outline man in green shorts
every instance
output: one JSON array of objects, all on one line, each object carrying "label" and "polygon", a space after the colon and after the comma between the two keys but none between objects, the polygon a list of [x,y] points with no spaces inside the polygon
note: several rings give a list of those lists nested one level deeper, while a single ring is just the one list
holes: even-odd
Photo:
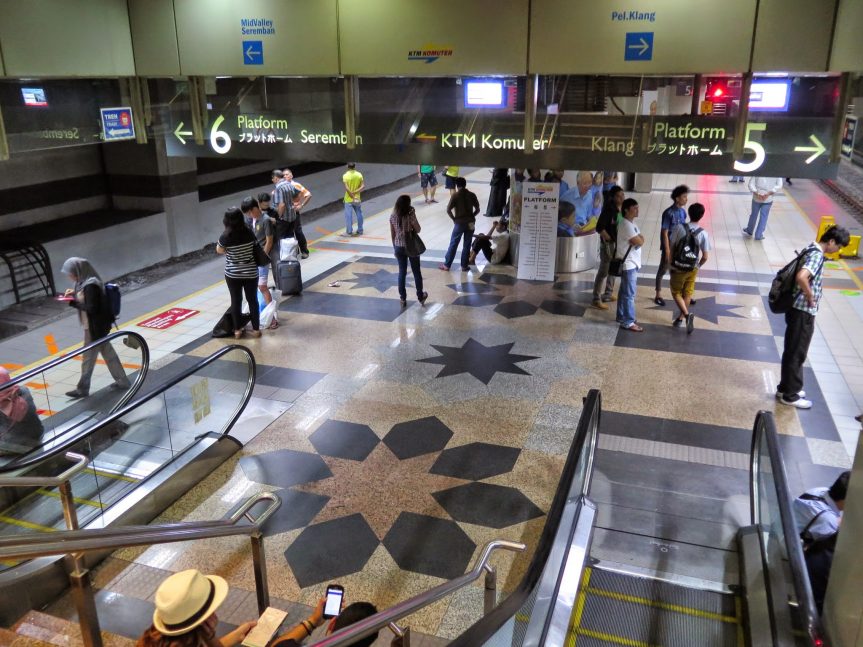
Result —
[{"label": "man in green shorts", "polygon": [[434,198],[438,182],[435,175],[435,169],[434,165],[418,165],[417,170],[420,180],[422,190],[426,204],[435,203],[438,201]]}]

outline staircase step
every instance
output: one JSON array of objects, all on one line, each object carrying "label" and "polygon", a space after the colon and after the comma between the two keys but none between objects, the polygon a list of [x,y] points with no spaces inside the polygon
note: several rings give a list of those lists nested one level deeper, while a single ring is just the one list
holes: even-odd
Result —
[{"label": "staircase step", "polygon": [[[78,624],[37,611],[30,611],[15,624],[14,628],[17,638],[12,644],[16,647],[83,647],[83,642]],[[137,641],[106,632],[102,632],[103,647],[134,647]]]}]

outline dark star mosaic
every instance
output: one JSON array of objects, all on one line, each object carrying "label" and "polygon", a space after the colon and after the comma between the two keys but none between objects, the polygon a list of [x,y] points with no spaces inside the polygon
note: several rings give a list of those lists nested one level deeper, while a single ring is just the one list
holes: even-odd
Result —
[{"label": "dark star mosaic", "polygon": [[[745,318],[747,317],[732,311],[744,307],[736,304],[727,304],[717,303],[715,296],[699,297],[696,304],[690,306],[691,312],[699,318],[717,325],[719,324],[719,317]],[[653,310],[668,310],[668,307],[653,306],[648,309]]]},{"label": "dark star mosaic", "polygon": [[432,345],[441,355],[437,357],[425,358],[416,361],[425,363],[438,364],[444,366],[436,377],[439,378],[464,373],[468,373],[487,385],[497,372],[525,375],[531,375],[516,364],[538,358],[533,356],[514,354],[510,352],[515,342],[493,346],[486,346],[470,337],[461,347],[451,347],[439,345]]},{"label": "dark star mosaic", "polygon": [[[383,269],[379,269],[373,273],[357,272],[353,272],[355,278],[342,280],[341,283],[352,283],[350,290],[365,288],[372,288],[383,294],[389,289],[398,285],[398,273],[388,271]],[[409,273],[407,278],[408,284],[412,284],[412,278]]]}]

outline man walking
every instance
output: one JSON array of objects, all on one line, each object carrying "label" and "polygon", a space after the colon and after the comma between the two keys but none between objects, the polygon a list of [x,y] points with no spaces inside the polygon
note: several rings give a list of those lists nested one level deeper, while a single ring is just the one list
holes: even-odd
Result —
[{"label": "man walking", "polygon": [[466,179],[460,176],[456,181],[457,190],[455,194],[450,200],[447,207],[447,213],[452,220],[454,224],[448,249],[445,256],[445,262],[438,267],[442,270],[449,271],[454,260],[459,241],[463,239],[461,262],[461,269],[465,271],[469,270],[469,259],[476,215],[480,212],[480,208],[477,196],[466,188]]},{"label": "man walking", "polygon": [[743,231],[747,236],[754,236],[756,240],[763,240],[769,214],[773,201],[773,197],[783,186],[783,178],[753,177],[749,179],[748,188],[753,195],[751,212],[747,226]]},{"label": "man walking", "polygon": [[353,236],[353,215],[356,214],[357,224],[357,235],[363,235],[363,217],[361,205],[361,193],[365,188],[363,175],[355,169],[356,164],[352,162],[347,164],[348,170],[344,174],[342,178],[345,190],[344,199],[345,221],[345,236]]},{"label": "man walking", "polygon": [[671,263],[671,256],[670,233],[679,225],[684,223],[686,219],[686,211],[684,207],[687,205],[689,188],[685,185],[679,185],[672,190],[671,197],[674,203],[664,211],[661,217],[661,224],[660,239],[661,247],[660,262],[655,280],[655,294],[654,303],[660,306],[665,306],[665,301],[661,296],[662,282],[665,275],[668,271]]},{"label": "man walking", "polygon": [[803,388],[803,365],[806,359],[810,342],[814,331],[815,319],[822,294],[822,280],[824,261],[824,255],[834,253],[849,243],[850,235],[846,229],[834,226],[825,231],[818,242],[814,242],[805,248],[798,263],[793,294],[793,306],[785,313],[786,329],[781,367],[781,381],[777,387],[776,396],[780,403],[802,409],[812,408],[812,401],[805,399]]},{"label": "man walking", "polygon": [[438,201],[434,198],[438,182],[436,178],[434,165],[429,164],[427,165],[418,165],[417,170],[422,190],[426,204],[435,203]]},{"label": "man walking", "polygon": [[289,184],[292,200],[292,206],[294,218],[290,225],[287,235],[288,237],[292,236],[297,239],[302,259],[308,258],[309,252],[307,240],[303,232],[301,221],[301,210],[308,204],[312,197],[311,192],[305,187],[294,179],[292,171],[287,168],[283,170],[283,176],[285,180]]}]

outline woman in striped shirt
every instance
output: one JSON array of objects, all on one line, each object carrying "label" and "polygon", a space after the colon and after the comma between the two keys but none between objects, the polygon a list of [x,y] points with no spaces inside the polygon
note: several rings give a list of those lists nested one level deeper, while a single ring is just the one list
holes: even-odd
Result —
[{"label": "woman in striped shirt", "polygon": [[260,337],[259,322],[259,312],[256,292],[257,288],[258,270],[255,260],[253,248],[256,242],[254,235],[245,223],[241,210],[236,207],[231,207],[225,213],[223,220],[225,229],[218,242],[216,252],[226,256],[225,269],[225,279],[231,298],[231,312],[234,329],[234,336],[237,340],[243,336],[243,327],[241,323],[241,309],[243,292],[248,303],[253,330],[251,337]]}]

